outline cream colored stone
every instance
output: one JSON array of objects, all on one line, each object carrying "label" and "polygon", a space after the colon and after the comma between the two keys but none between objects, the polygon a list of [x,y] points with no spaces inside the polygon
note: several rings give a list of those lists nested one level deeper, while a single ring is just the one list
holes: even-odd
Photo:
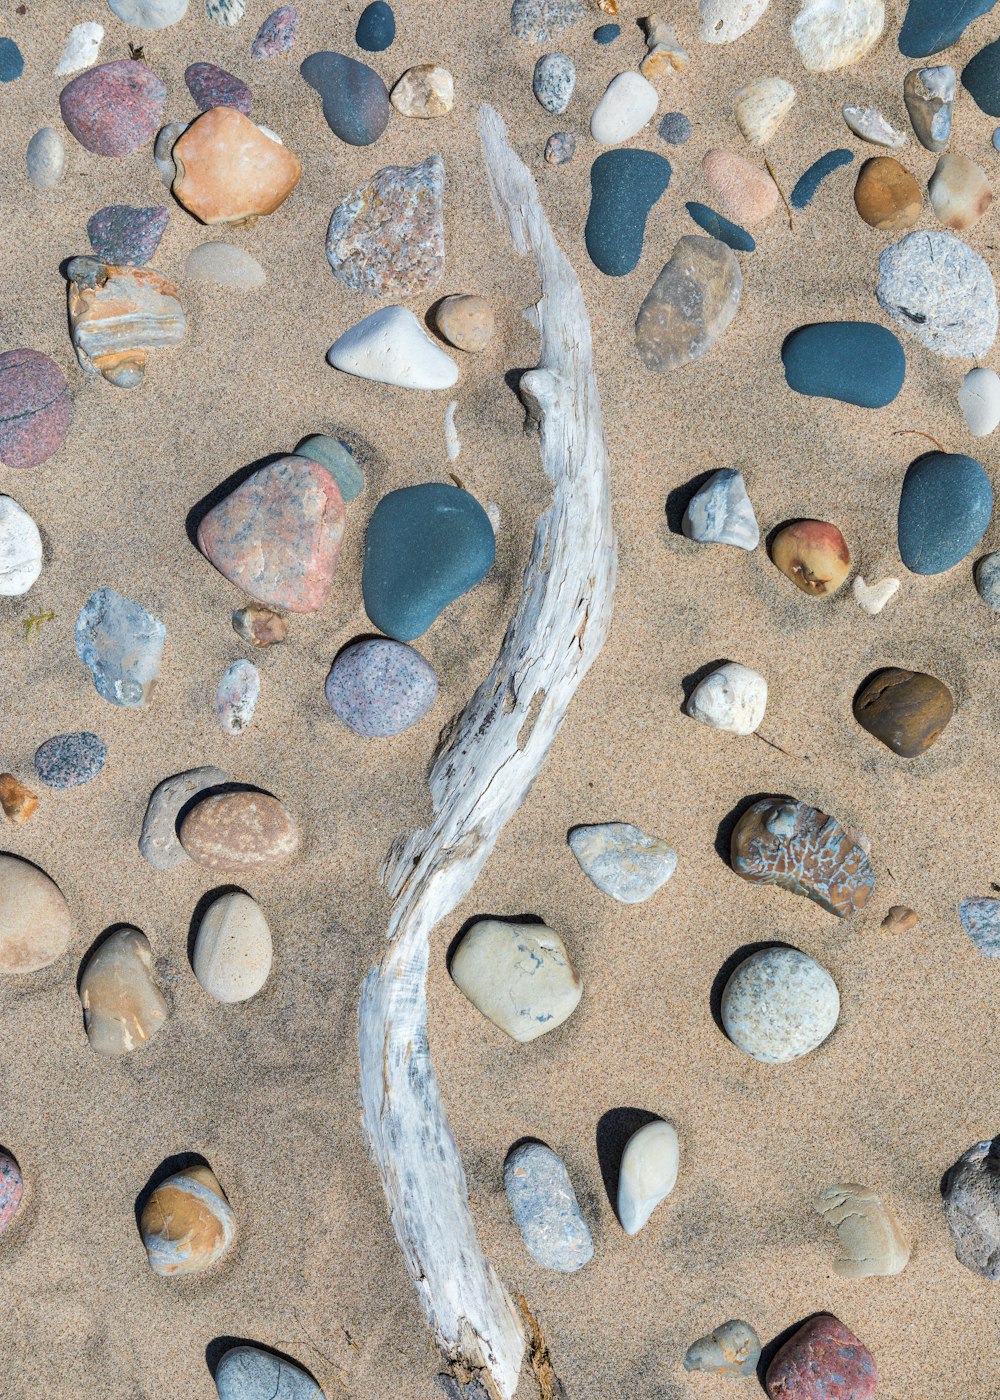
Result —
[{"label": "cream colored stone", "polygon": [[897,1221],[876,1192],[865,1186],[852,1183],[836,1183],[819,1192],[814,1205],[825,1222],[836,1230],[840,1250],[833,1262],[834,1272],[850,1280],[876,1276],[893,1276],[902,1272],[909,1260],[910,1249]]},{"label": "cream colored stone", "polygon": [[177,172],[172,185],[173,194],[186,209],[205,224],[238,224],[273,212],[286,200],[301,178],[301,163],[293,153],[260,130],[249,118],[233,108],[220,107],[209,110],[193,121],[172,147],[171,154]]},{"label": "cream colored stone", "polygon": [[91,1046],[98,1054],[113,1057],[139,1049],[156,1034],[169,1015],[168,1007],[153,978],[152,956],[148,940],[138,929],[122,926],[105,939],[87,961],[80,983],[80,994],[86,1030]]},{"label": "cream colored stone", "polygon": [[679,1142],[675,1127],[669,1122],[658,1120],[643,1125],[629,1139],[621,1161],[617,1202],[617,1211],[622,1228],[631,1236],[636,1235],[648,1221],[654,1210],[674,1189],[679,1169]]},{"label": "cream colored stone", "polygon": [[237,890],[221,896],[212,903],[202,919],[196,936],[192,961],[195,974],[203,989],[216,1000],[226,1004],[245,1001],[257,994],[266,983],[272,964],[272,941],[269,927],[262,911],[249,895]]},{"label": "cream colored stone", "polygon": [[869,52],[881,36],[885,22],[885,6],[882,0],[806,0],[791,27],[791,36],[805,67],[811,72],[831,72],[856,63]]},{"label": "cream colored stone", "polygon": [[402,116],[421,119],[432,119],[448,114],[454,107],[454,81],[451,73],[443,67],[432,64],[421,64],[407,69],[392,88],[389,98],[393,106]]},{"label": "cream colored stone", "polygon": [[993,201],[993,193],[984,170],[968,157],[955,153],[945,153],[940,156],[928,186],[929,197],[936,216],[945,227],[958,231],[969,228],[979,222]]},{"label": "cream colored stone", "polygon": [[734,98],[734,117],[743,136],[753,146],[762,147],[772,138],[789,113],[795,101],[795,91],[791,84],[779,77],[768,77],[753,81],[739,90]]},{"label": "cream colored stone", "polygon": [[529,1042],[559,1026],[574,1012],[582,995],[582,984],[557,933],[544,925],[483,918],[470,926],[454,954],[450,970],[453,980],[482,1014],[519,1042]]},{"label": "cream colored stone", "polygon": [[25,860],[5,854],[0,856],[0,974],[28,973],[47,966],[63,955],[73,933],[73,923],[66,900],[56,884],[42,871]]}]

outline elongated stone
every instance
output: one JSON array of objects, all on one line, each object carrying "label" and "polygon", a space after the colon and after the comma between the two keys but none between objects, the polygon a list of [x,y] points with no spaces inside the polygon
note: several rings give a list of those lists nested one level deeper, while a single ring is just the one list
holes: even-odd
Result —
[{"label": "elongated stone", "polygon": [[96,591],[79,612],[75,630],[76,653],[91,672],[97,692],[112,704],[128,708],[142,708],[149,704],[159,679],[160,663],[167,633],[164,624],[145,610],[141,605],[118,594],[114,589],[105,587]]},{"label": "elongated stone", "polygon": [[58,365],[46,355],[31,349],[21,348],[0,353],[0,463],[7,468],[29,468],[39,465],[57,452],[62,445],[73,419],[73,410],[66,379]]},{"label": "elongated stone", "polygon": [[0,1234],[7,1230],[12,1223],[20,1205],[23,1193],[23,1177],[19,1166],[13,1155],[4,1149],[0,1149]]},{"label": "elongated stone", "polygon": [[913,58],[925,57],[950,47],[960,39],[969,25],[981,16],[990,13],[997,0],[920,0],[909,0],[905,18],[898,37],[899,50],[903,55]]},{"label": "elongated stone", "polygon": [[81,367],[90,373],[98,373],[115,386],[132,389],[142,382],[151,351],[180,344],[186,336],[186,319],[176,286],[151,268],[136,268],[107,265],[96,258],[73,258],[68,265],[68,306],[72,340]]},{"label": "elongated stone", "polygon": [[943,152],[951,135],[953,110],[956,94],[957,76],[954,68],[948,65],[939,65],[910,71],[904,79],[904,101],[915,133],[923,146],[935,153]]},{"label": "elongated stone", "polygon": [[42,543],[38,528],[31,516],[9,496],[0,495],[0,596],[21,596],[29,590],[41,572],[43,557]]},{"label": "elongated stone", "polygon": [[585,242],[592,261],[607,276],[625,276],[636,267],[641,256],[647,218],[654,205],[669,185],[672,168],[666,159],[651,152],[630,149],[603,152],[591,166],[591,201],[585,231]]},{"label": "elongated stone", "polygon": [[823,182],[835,171],[853,162],[854,157],[853,152],[845,148],[838,148],[826,153],[811,164],[795,183],[789,196],[789,203],[793,209],[802,210],[810,205]]},{"label": "elongated stone", "polygon": [[675,1127],[669,1122],[658,1120],[641,1126],[628,1140],[621,1160],[617,1204],[618,1217],[626,1234],[635,1236],[648,1221],[656,1208],[675,1188],[679,1167],[679,1143]]},{"label": "elongated stone", "polygon": [[754,252],[756,248],[756,241],[748,231],[711,208],[696,201],[686,202],[685,208],[692,220],[709,236],[719,240],[735,251],[742,252]]},{"label": "elongated stone", "polygon": [[910,1256],[909,1246],[895,1217],[885,1205],[878,1193],[865,1186],[852,1183],[836,1183],[823,1189],[816,1198],[815,1207],[825,1223],[836,1231],[840,1251],[833,1261],[833,1269],[839,1276],[851,1279],[898,1275],[905,1268]]},{"label": "elongated stone", "polygon": [[796,799],[776,797],[756,801],[738,820],[731,836],[731,863],[736,874],[751,883],[772,884],[791,892],[809,898],[831,913],[844,918],[864,908],[875,886],[875,875],[866,853],[834,818]]},{"label": "elongated stone", "polygon": [[542,56],[537,60],[533,76],[533,92],[540,105],[550,114],[559,115],[565,111],[572,98],[576,81],[575,67],[570,57],[560,53],[551,53]]},{"label": "elongated stone", "polygon": [[139,1049],[155,1036],[169,1016],[168,1006],[154,980],[151,949],[148,940],[138,929],[124,926],[110,934],[89,958],[81,976],[80,993],[86,1031],[91,1048],[101,1056],[114,1057]]},{"label": "elongated stone", "polygon": [[636,345],[645,368],[658,372],[675,369],[700,358],[711,350],[734,319],[738,309],[743,285],[739,265],[732,251],[720,240],[685,234],[676,244],[673,253],[641,305],[636,322]]},{"label": "elongated stone", "polygon": [[216,1176],[207,1166],[199,1165],[188,1168],[168,1178],[153,1190],[142,1211],[139,1228],[150,1266],[154,1273],[166,1277],[202,1272],[220,1260],[233,1242],[236,1234],[235,1215]]},{"label": "elongated stone", "polygon": [[331,130],[346,143],[358,146],[370,145],[380,137],[388,122],[391,109],[388,91],[380,75],[367,65],[333,52],[324,51],[311,55],[300,65],[301,76],[321,95],[324,116]]},{"label": "elongated stone", "polygon": [[188,863],[189,858],[182,847],[177,832],[177,823],[180,812],[200,794],[211,788],[227,783],[229,774],[215,766],[204,766],[180,773],[162,781],[154,790],[149,799],[138,844],[140,852],[145,860],[157,870],[171,870]]},{"label": "elongated stone", "polygon": [[172,185],[173,194],[188,211],[205,224],[240,224],[277,210],[298,184],[303,169],[297,157],[283,145],[269,137],[246,116],[231,107],[214,107],[193,121],[172,147],[172,158],[177,172]]},{"label": "elongated stone", "polygon": [[13,855],[0,854],[0,974],[29,973],[50,965],[64,953],[74,932],[72,916],[65,898],[55,882],[38,867]]},{"label": "elongated stone", "polygon": [[253,720],[260,694],[260,674],[253,664],[241,658],[230,665],[222,676],[217,689],[215,700],[216,715],[224,731],[232,735],[240,734]]},{"label": "elongated stone", "polygon": [[584,0],[513,0],[510,16],[510,30],[513,37],[519,41],[531,44],[544,44],[554,39],[565,30],[581,20],[585,12]]},{"label": "elongated stone", "polygon": [[942,1190],[945,1216],[952,1238],[958,1262],[974,1273],[993,1282],[1000,1281],[1000,1135],[992,1140],[980,1141],[969,1148],[946,1174]]},{"label": "elongated stone", "polygon": [[107,0],[110,9],[125,23],[131,26],[148,30],[160,30],[171,26],[183,19],[187,11],[189,0]]},{"label": "elongated stone", "polygon": [[298,851],[300,839],[298,826],[288,809],[276,797],[254,790],[241,790],[203,796],[188,812],[180,826],[180,839],[186,854],[199,864],[214,870],[241,871],[282,863],[293,857]]},{"label": "elongated stone", "polygon": [[846,123],[852,132],[869,143],[893,149],[901,148],[907,144],[907,136],[893,127],[876,107],[862,107],[849,104],[842,107],[842,114]]},{"label": "elongated stone", "polygon": [[611,82],[594,110],[590,124],[591,137],[601,145],[616,145],[627,141],[645,127],[656,112],[659,100],[656,90],[650,82],[639,73],[629,71],[617,75]]},{"label": "elongated stone", "polygon": [[539,1142],[527,1142],[512,1150],[504,1163],[504,1185],[512,1211],[526,1247],[534,1260],[543,1267],[564,1273],[572,1273],[585,1266],[593,1256],[593,1243],[564,1163],[552,1149]]},{"label": "elongated stone", "polygon": [[326,255],[336,278],[351,289],[379,296],[406,296],[435,287],[442,278],[445,262],[443,201],[446,168],[440,156],[433,155],[413,167],[391,166],[377,172],[370,182],[343,201],[333,212],[327,235]]}]

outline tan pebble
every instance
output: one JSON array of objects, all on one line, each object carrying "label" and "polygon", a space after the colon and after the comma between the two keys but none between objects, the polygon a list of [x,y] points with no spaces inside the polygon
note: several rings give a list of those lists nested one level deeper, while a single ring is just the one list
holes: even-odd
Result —
[{"label": "tan pebble", "polygon": [[18,824],[23,824],[28,821],[38,807],[39,799],[34,793],[11,774],[4,773],[0,775],[0,803],[7,818]]},{"label": "tan pebble", "polygon": [[850,554],[842,533],[834,524],[815,520],[802,520],[785,527],[774,538],[771,550],[772,559],[776,566],[804,592],[814,596],[821,596],[832,593],[841,587],[850,570]]},{"label": "tan pebble", "polygon": [[493,337],[495,330],[495,321],[493,309],[483,297],[471,294],[459,294],[445,297],[438,307],[435,316],[436,325],[442,336],[453,346],[468,352],[478,352],[483,350]]},{"label": "tan pebble", "polygon": [[718,149],[712,149],[703,157],[702,168],[705,179],[733,219],[745,227],[751,227],[760,223],[775,211],[779,198],[779,192],[774,182],[768,174],[736,154]]},{"label": "tan pebble", "polygon": [[911,931],[918,924],[918,917],[916,912],[906,906],[897,905],[891,907],[882,922],[881,926],[887,933],[899,934]]},{"label": "tan pebble", "polygon": [[172,187],[173,194],[189,212],[205,224],[237,224],[274,211],[282,204],[299,182],[302,166],[295,155],[234,108],[218,107],[205,112],[191,124],[173,146],[171,154],[177,171]]},{"label": "tan pebble", "polygon": [[86,1031],[91,1047],[99,1054],[110,1057],[125,1054],[141,1047],[155,1035],[169,1016],[168,1006],[153,979],[152,957],[149,942],[138,929],[122,926],[105,939],[87,961],[80,982],[80,993]]},{"label": "tan pebble", "polygon": [[857,210],[862,219],[871,226],[883,232],[894,233],[902,232],[912,227],[920,216],[922,201],[921,191],[914,177],[893,157],[873,157],[862,166],[855,186],[854,199]]},{"label": "tan pebble", "polygon": [[762,147],[772,138],[785,119],[795,102],[795,91],[791,84],[779,77],[768,77],[753,81],[739,90],[734,97],[734,116],[741,133],[752,146]]},{"label": "tan pebble", "polygon": [[390,100],[394,108],[403,116],[421,119],[431,119],[450,113],[454,104],[454,84],[452,74],[445,68],[431,64],[421,64],[406,70],[393,87],[390,94]]},{"label": "tan pebble", "polygon": [[192,959],[193,970],[203,989],[216,1000],[225,1003],[237,1003],[251,998],[262,989],[270,972],[272,961],[272,938],[265,916],[254,900],[243,891],[233,891],[216,899],[204,914],[196,936]]},{"label": "tan pebble", "polygon": [[865,1186],[853,1183],[835,1183],[818,1194],[814,1205],[825,1223],[833,1227],[838,1236],[839,1252],[833,1262],[834,1273],[849,1279],[897,1275],[903,1271],[910,1257],[910,1248],[897,1221],[876,1192]]},{"label": "tan pebble", "polygon": [[680,46],[674,27],[662,20],[659,16],[653,14],[640,21],[646,29],[648,52],[639,65],[641,74],[649,80],[675,73],[683,73],[689,65],[689,54]]},{"label": "tan pebble", "polygon": [[63,954],[73,933],[73,923],[66,900],[56,884],[42,871],[27,861],[11,855],[0,855],[0,973],[27,973],[48,966]]},{"label": "tan pebble", "polygon": [[993,194],[985,172],[978,164],[961,154],[942,154],[927,186],[931,203],[938,220],[951,230],[964,230],[976,224],[983,216],[993,201]]},{"label": "tan pebble", "polygon": [[140,1232],[151,1269],[162,1277],[202,1272],[220,1259],[235,1238],[236,1223],[233,1211],[217,1178],[210,1168],[201,1165],[191,1167],[170,1177],[153,1190],[140,1216]]},{"label": "tan pebble", "polygon": [[287,861],[296,854],[299,844],[299,834],[296,822],[286,807],[276,798],[260,791],[238,791],[212,795],[199,801],[188,813],[181,825],[179,836],[184,849],[193,860],[207,868],[234,871]]},{"label": "tan pebble", "polygon": [[263,605],[252,604],[232,612],[232,625],[239,636],[257,647],[266,647],[282,642],[286,639],[288,628],[288,621],[286,617]]}]

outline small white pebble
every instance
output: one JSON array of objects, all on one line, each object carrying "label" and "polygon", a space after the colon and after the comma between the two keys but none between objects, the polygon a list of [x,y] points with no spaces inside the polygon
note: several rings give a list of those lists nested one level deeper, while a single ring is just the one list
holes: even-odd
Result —
[{"label": "small white pebble", "polygon": [[444,426],[447,456],[450,461],[456,461],[461,451],[461,445],[455,421],[455,415],[457,408],[457,401],[453,400],[447,406]]},{"label": "small white pebble", "polygon": [[98,22],[83,22],[74,27],[67,38],[60,59],[54,71],[55,76],[65,76],[89,68],[96,62],[105,31]]},{"label": "small white pebble", "polygon": [[866,584],[863,576],[858,574],[852,584],[852,592],[859,606],[870,616],[879,614],[900,588],[900,580],[893,578],[886,578],[873,585]]}]

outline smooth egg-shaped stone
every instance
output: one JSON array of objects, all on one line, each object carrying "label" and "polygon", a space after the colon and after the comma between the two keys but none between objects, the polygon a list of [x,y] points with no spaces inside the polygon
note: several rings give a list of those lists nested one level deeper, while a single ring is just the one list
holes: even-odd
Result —
[{"label": "smooth egg-shaped stone", "polygon": [[504,1163],[504,1186],[515,1219],[526,1247],[534,1260],[542,1267],[564,1273],[572,1273],[583,1267],[593,1256],[592,1237],[581,1211],[565,1164],[553,1150],[541,1142],[528,1141],[513,1149]]},{"label": "smooth egg-shaped stone", "polygon": [[385,638],[368,638],[349,645],[336,657],[326,682],[326,696],[332,710],[353,732],[364,737],[390,737],[409,729],[427,714],[436,699],[438,686],[435,670],[420,654],[406,644]]},{"label": "smooth egg-shaped stone", "polygon": [[963,68],[961,76],[962,83],[980,109],[992,117],[1000,117],[1000,39],[996,39],[977,53]]},{"label": "smooth egg-shaped stone", "polygon": [[197,863],[211,869],[238,871],[282,863],[297,854],[300,839],[298,827],[292,815],[280,800],[254,789],[208,795],[188,811],[181,824],[179,834],[184,851]]},{"label": "smooth egg-shaped stone", "polygon": [[192,958],[193,971],[202,988],[217,1001],[228,1004],[245,1001],[257,994],[266,983],[272,964],[272,937],[266,918],[257,903],[243,891],[234,891],[218,897],[205,912],[196,935]]},{"label": "smooth egg-shaped stone", "polygon": [[906,365],[904,348],[896,336],[883,326],[871,322],[843,321],[816,323],[800,327],[786,336],[781,352],[786,380],[790,388],[803,395],[829,398],[867,408],[881,408],[893,402],[903,386]]},{"label": "smooth egg-shaped stone", "polygon": [[903,55],[913,58],[927,57],[955,44],[973,21],[992,10],[997,0],[909,0],[904,21],[898,36],[898,48]]},{"label": "smooth egg-shaped stone", "polygon": [[854,713],[859,725],[897,754],[912,759],[924,752],[938,739],[953,715],[954,705],[951,693],[945,684],[931,675],[898,668],[889,668],[879,672],[867,682],[855,698]]},{"label": "smooth egg-shaped stone", "polygon": [[679,1166],[679,1142],[675,1127],[667,1121],[659,1120],[643,1125],[629,1138],[621,1160],[616,1212],[624,1230],[630,1236],[638,1233],[648,1221],[657,1205],[670,1194],[676,1183]]},{"label": "smooth egg-shaped stone", "polygon": [[10,1226],[18,1210],[23,1194],[23,1178],[19,1165],[13,1155],[6,1150],[0,1149],[0,1235]]},{"label": "smooth egg-shaped stone", "polygon": [[984,367],[975,367],[967,373],[958,391],[959,404],[969,431],[975,436],[989,436],[1000,424],[1000,378],[995,370]]},{"label": "smooth egg-shaped stone", "polygon": [[319,52],[308,57],[300,67],[301,76],[321,95],[324,116],[331,130],[347,144],[365,146],[374,142],[385,130],[391,111],[388,89],[380,76],[367,65],[334,52]]},{"label": "smooth egg-shaped stone", "polygon": [[223,770],[210,765],[182,772],[163,780],[151,794],[143,821],[138,847],[144,859],[157,870],[170,870],[187,863],[188,858],[180,843],[176,828],[179,812],[207,789],[226,783],[229,775]]},{"label": "smooth egg-shaped stone", "polygon": [[82,974],[79,988],[87,1036],[93,1051],[107,1057],[115,1057],[139,1049],[155,1035],[169,1016],[169,1008],[153,978],[152,954],[148,940],[138,929],[128,926],[114,930],[88,958]]},{"label": "smooth egg-shaped stone", "polygon": [[783,1063],[811,1052],[826,1040],[837,1024],[840,1006],[839,994],[833,978],[820,964],[794,948],[772,946],[752,954],[737,967],[726,984],[721,1000],[721,1016],[728,1038],[745,1053],[764,1063]]},{"label": "smooth egg-shaped stone", "polygon": [[224,1354],[216,1369],[214,1377],[220,1400],[325,1400],[324,1393],[313,1378],[286,1358],[253,1346],[243,1345],[231,1349]]},{"label": "smooth egg-shaped stone", "polygon": [[573,1014],[582,996],[583,985],[558,934],[543,924],[512,922],[496,919],[477,920],[463,936],[449,966],[452,979],[479,1011],[513,1038],[524,1044],[558,1027]]},{"label": "smooth egg-shaped stone", "polygon": [[394,40],[396,31],[395,17],[392,9],[386,0],[372,0],[361,13],[355,32],[355,41],[360,49],[370,52],[381,52],[390,47]]},{"label": "smooth egg-shaped stone", "polygon": [[898,515],[898,544],[903,563],[914,573],[928,575],[944,572],[963,560],[980,542],[989,524],[993,505],[993,488],[984,467],[977,461],[965,455],[931,452],[915,460],[908,469],[902,487]]},{"label": "smooth egg-shaped stone", "polygon": [[647,219],[652,207],[667,188],[671,177],[671,166],[665,158],[648,151],[629,149],[604,152],[598,156],[591,167],[591,202],[585,230],[587,251],[595,265],[607,275],[622,276],[632,271],[640,259]]},{"label": "smooth egg-shaped stone", "polygon": [[34,755],[35,772],[42,783],[49,787],[65,790],[81,786],[93,780],[102,771],[107,755],[106,744],[95,734],[87,730],[54,736],[41,744]]},{"label": "smooth egg-shaped stone", "polygon": [[209,1167],[197,1164],[168,1178],[152,1191],[140,1216],[140,1232],[151,1269],[159,1275],[167,1277],[197,1273],[210,1267],[220,1259],[233,1242],[236,1232],[235,1215],[216,1176]]},{"label": "smooth egg-shaped stone", "polygon": [[444,483],[427,483],[392,491],[379,502],[369,522],[365,541],[362,588],[366,612],[375,626],[394,639],[408,642],[423,634],[447,607],[482,580],[495,562],[495,535],[485,510],[470,492]]},{"label": "smooth egg-shaped stone", "polygon": [[42,127],[29,141],[26,152],[26,170],[30,181],[34,187],[40,190],[51,190],[58,182],[62,175],[65,163],[65,143],[61,134],[52,127]]},{"label": "smooth egg-shaped stone", "polygon": [[63,954],[73,934],[73,921],[65,898],[55,883],[41,870],[34,865],[13,855],[0,855],[0,974],[16,974],[32,972],[49,965]]}]

